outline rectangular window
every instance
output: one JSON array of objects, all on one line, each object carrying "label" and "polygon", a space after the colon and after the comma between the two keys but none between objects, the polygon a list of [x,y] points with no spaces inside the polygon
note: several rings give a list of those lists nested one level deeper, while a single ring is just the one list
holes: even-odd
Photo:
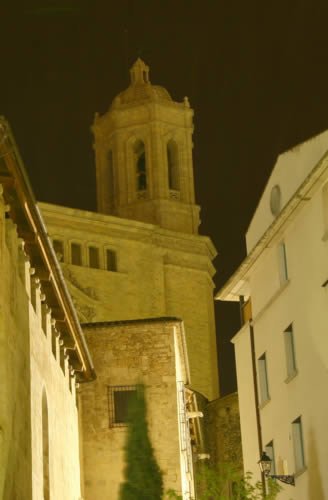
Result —
[{"label": "rectangular window", "polygon": [[112,250],[108,249],[106,251],[106,269],[109,271],[117,271],[117,259],[116,252]]},{"label": "rectangular window", "polygon": [[305,466],[304,447],[303,443],[303,439],[302,422],[301,417],[299,417],[292,422],[292,428],[293,442],[294,450],[295,468],[295,472],[301,471]]},{"label": "rectangular window", "polygon": [[59,356],[60,366],[64,374],[65,374],[65,357],[64,348],[62,347],[60,347]]},{"label": "rectangular window", "polygon": [[52,353],[55,358],[57,357],[57,342],[56,335],[54,327],[52,327],[51,330],[51,339]]},{"label": "rectangular window", "polygon": [[286,356],[286,360],[287,378],[291,377],[296,374],[297,371],[296,366],[296,362],[294,344],[293,325],[292,327],[292,323],[284,332],[285,352]]},{"label": "rectangular window", "polygon": [[324,228],[323,237],[323,241],[326,241],[328,238],[328,183],[326,183],[323,188],[322,191],[322,205],[323,225],[323,230]]},{"label": "rectangular window", "polygon": [[268,455],[271,460],[271,469],[270,473],[272,474],[276,474],[275,458],[273,441],[270,441],[265,447],[265,453]]},{"label": "rectangular window", "polygon": [[288,280],[288,273],[287,262],[286,247],[284,242],[281,242],[278,247],[278,257],[279,269],[280,283],[283,284]]},{"label": "rectangular window", "polygon": [[136,397],[136,386],[109,386],[108,389],[109,418],[109,427],[120,427],[127,426],[128,422],[128,414],[130,405],[133,398]]},{"label": "rectangular window", "polygon": [[77,243],[71,243],[71,262],[72,264],[81,266],[82,264],[82,254],[81,245]]},{"label": "rectangular window", "polygon": [[269,400],[270,399],[269,392],[268,382],[267,369],[266,354],[264,353],[258,360],[258,366],[259,382],[261,398],[261,402],[262,404]]},{"label": "rectangular window", "polygon": [[62,241],[60,240],[53,240],[53,248],[57,258],[59,262],[64,261],[64,245]]},{"label": "rectangular window", "polygon": [[99,269],[99,249],[96,247],[89,247],[89,265],[91,268],[95,268]]}]

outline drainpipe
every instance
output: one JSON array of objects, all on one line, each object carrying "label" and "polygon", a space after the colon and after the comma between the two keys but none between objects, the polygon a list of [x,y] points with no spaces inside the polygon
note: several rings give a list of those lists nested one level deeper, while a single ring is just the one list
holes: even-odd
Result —
[{"label": "drainpipe", "polygon": [[[249,321],[250,342],[251,348],[252,370],[253,380],[254,394],[255,404],[256,422],[258,442],[259,457],[261,457],[263,449],[262,433],[261,428],[261,421],[259,405],[259,399],[257,379],[256,359],[255,350],[254,329],[251,318]],[[239,297],[240,311],[240,315],[241,327],[245,322],[243,313],[244,299],[243,295]],[[265,474],[261,471],[261,478],[262,486],[264,497],[267,497]]]},{"label": "drainpipe", "polygon": [[[256,360],[255,349],[254,330],[253,325],[251,320],[249,324],[251,350],[252,363],[254,392],[255,404],[256,415],[257,433],[258,439],[259,457],[261,457],[263,450],[263,446],[261,426],[261,420],[259,404],[259,399],[257,379]],[[268,496],[267,495],[266,486],[266,482],[264,472],[261,471],[261,479],[263,490],[264,497]]]}]

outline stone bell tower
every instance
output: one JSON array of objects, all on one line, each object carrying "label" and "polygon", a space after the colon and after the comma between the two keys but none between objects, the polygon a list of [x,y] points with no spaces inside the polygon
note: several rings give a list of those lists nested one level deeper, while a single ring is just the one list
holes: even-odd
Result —
[{"label": "stone bell tower", "polygon": [[149,75],[149,67],[139,58],[130,69],[131,82],[129,87],[115,98],[108,112],[101,116],[96,115],[92,129],[95,139],[98,211],[107,214],[116,215],[120,217],[155,224],[167,229],[186,233],[197,234],[199,223],[199,208],[195,203],[192,155],[193,112],[186,97],[182,103],[174,102],[164,87],[150,84]]},{"label": "stone bell tower", "polygon": [[198,234],[199,208],[195,203],[193,177],[192,154],[193,112],[186,98],[182,103],[174,103],[165,88],[150,84],[148,67],[139,58],[131,69],[131,84],[114,99],[108,112],[101,116],[96,116],[93,126],[96,161],[98,212],[94,213],[43,206],[50,233],[61,249],[66,275],[81,321],[87,323],[170,317],[181,318],[184,323],[191,387],[211,400],[218,396],[218,373],[212,278],[216,270],[212,263],[217,253],[209,237]]}]

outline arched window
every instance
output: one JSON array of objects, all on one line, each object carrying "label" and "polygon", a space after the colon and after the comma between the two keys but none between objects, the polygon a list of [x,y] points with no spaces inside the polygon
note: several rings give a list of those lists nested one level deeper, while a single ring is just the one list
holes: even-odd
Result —
[{"label": "arched window", "polygon": [[112,150],[109,150],[107,156],[107,170],[108,192],[108,197],[109,207],[112,208],[114,207],[115,196],[114,179],[114,171],[113,158],[113,154]]},{"label": "arched window", "polygon": [[146,163],[146,159],[144,143],[141,141],[137,141],[134,146],[135,163],[136,171],[136,181],[137,191],[145,191],[147,188],[147,180]]},{"label": "arched window", "polygon": [[174,140],[170,140],[167,144],[167,154],[168,176],[168,182],[170,190],[179,190],[179,175],[178,152],[178,147]]},{"label": "arched window", "polygon": [[46,393],[43,388],[42,401],[42,442],[43,474],[43,496],[44,500],[50,500],[49,470],[49,432],[48,413],[48,409]]}]

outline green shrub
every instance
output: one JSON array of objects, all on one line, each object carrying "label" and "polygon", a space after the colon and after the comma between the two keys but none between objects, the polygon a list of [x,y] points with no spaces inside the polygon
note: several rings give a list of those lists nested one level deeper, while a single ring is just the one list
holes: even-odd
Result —
[{"label": "green shrub", "polygon": [[163,495],[163,484],[161,472],[155,458],[153,449],[149,437],[146,416],[146,411],[145,390],[143,384],[137,387],[136,395],[131,404],[129,410],[129,423],[126,444],[124,448],[125,456],[125,481],[121,484],[119,500],[161,500]]},{"label": "green shrub", "polygon": [[[252,473],[247,473],[243,477],[239,470],[231,464],[221,464],[218,466],[212,466],[207,463],[198,464],[198,470],[196,474],[196,478],[197,500],[232,500],[261,500],[264,498],[267,500],[275,500],[282,487],[274,480],[268,480],[267,485],[268,492],[264,495],[262,483],[259,481],[254,484],[252,480]],[[173,490],[168,490],[166,496],[167,499],[176,500],[182,500],[182,497]]]}]

